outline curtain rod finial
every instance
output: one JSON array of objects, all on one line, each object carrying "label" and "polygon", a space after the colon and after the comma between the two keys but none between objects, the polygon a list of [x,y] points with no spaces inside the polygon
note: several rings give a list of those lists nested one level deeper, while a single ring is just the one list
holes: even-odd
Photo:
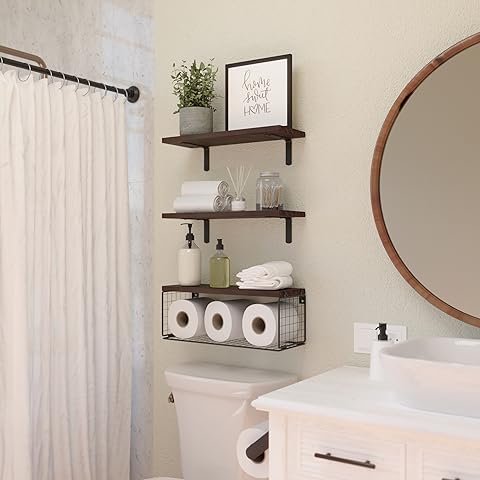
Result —
[{"label": "curtain rod finial", "polygon": [[131,86],[131,87],[127,89],[127,94],[128,94],[127,98],[130,103],[134,103],[137,102],[140,96],[140,92],[139,88],[135,86]]}]

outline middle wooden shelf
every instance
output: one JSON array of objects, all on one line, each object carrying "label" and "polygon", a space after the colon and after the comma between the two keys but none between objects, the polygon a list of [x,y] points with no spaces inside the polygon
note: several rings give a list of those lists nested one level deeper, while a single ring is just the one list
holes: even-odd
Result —
[{"label": "middle wooden shelf", "polygon": [[163,213],[161,218],[168,219],[199,220],[204,221],[204,242],[209,244],[210,238],[210,220],[233,219],[247,219],[270,218],[285,219],[286,237],[286,243],[292,243],[292,218],[303,218],[306,216],[304,211],[300,211],[277,209],[270,210],[233,211],[211,212],[185,212]]}]

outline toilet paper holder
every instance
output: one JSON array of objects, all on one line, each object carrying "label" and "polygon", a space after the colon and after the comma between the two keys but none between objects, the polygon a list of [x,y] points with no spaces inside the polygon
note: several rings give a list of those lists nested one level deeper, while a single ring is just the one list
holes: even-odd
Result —
[{"label": "toilet paper holder", "polygon": [[246,454],[249,459],[256,463],[259,463],[263,461],[265,457],[265,453],[269,448],[269,432],[264,433],[258,440],[251,444],[246,450]]}]

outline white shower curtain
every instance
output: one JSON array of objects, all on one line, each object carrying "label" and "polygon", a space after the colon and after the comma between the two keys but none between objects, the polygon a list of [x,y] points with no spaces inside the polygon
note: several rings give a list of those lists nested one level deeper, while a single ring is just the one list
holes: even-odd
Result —
[{"label": "white shower curtain", "polygon": [[15,70],[0,74],[0,480],[129,480],[131,360],[129,286],[129,248],[127,166],[125,139],[125,110],[122,97],[114,102],[115,95],[91,92],[58,82],[49,84],[46,79],[19,81]]}]

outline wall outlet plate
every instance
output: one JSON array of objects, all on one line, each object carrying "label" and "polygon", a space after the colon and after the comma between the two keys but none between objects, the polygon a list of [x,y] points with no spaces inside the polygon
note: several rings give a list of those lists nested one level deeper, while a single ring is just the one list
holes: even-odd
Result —
[{"label": "wall outlet plate", "polygon": [[[354,353],[370,354],[372,342],[377,340],[378,332],[376,329],[379,324],[367,323],[354,322]],[[407,327],[400,325],[392,325],[387,323],[387,334],[389,339],[398,342],[407,340]]]}]

